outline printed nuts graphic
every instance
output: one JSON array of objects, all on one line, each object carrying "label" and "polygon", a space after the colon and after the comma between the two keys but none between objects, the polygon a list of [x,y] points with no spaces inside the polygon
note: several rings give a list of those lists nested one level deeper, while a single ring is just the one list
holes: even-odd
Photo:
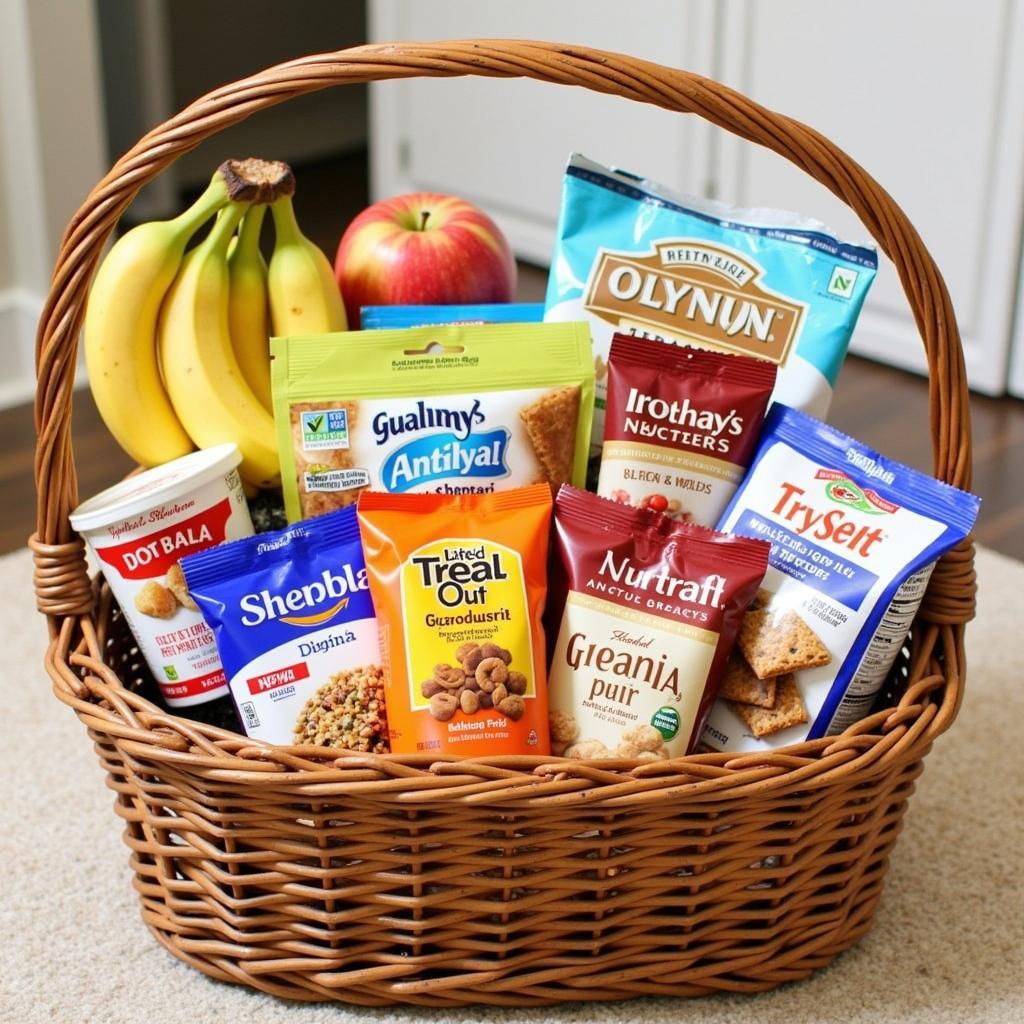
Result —
[{"label": "printed nuts graphic", "polygon": [[497,684],[504,683],[508,678],[508,669],[505,661],[497,657],[489,657],[482,660],[478,665],[475,672],[475,678],[482,692],[491,693]]},{"label": "printed nuts graphic", "polygon": [[497,706],[499,711],[514,721],[518,721],[524,713],[525,709],[525,702],[521,696],[512,694],[507,696],[499,702]]},{"label": "printed nuts graphic", "polygon": [[465,672],[468,676],[474,674],[477,668],[484,657],[482,649],[477,646],[473,646],[461,661]]},{"label": "printed nuts graphic", "polygon": [[135,596],[134,601],[137,610],[143,615],[165,619],[173,616],[178,606],[178,601],[171,590],[154,581],[148,581]]},{"label": "printed nuts graphic", "polygon": [[551,739],[554,743],[571,744],[579,737],[580,727],[579,723],[573,715],[561,710],[552,710],[549,714],[549,727]]},{"label": "printed nuts graphic", "polygon": [[429,709],[431,716],[440,721],[447,721],[452,718],[459,706],[459,701],[453,694],[446,692],[440,692],[431,697],[429,701]]},{"label": "printed nuts graphic", "polygon": [[592,759],[607,758],[611,756],[605,744],[599,740],[590,739],[581,741],[565,749],[564,756],[576,759]]},{"label": "printed nuts graphic", "polygon": [[460,695],[460,705],[463,712],[469,715],[476,713],[479,708],[479,697],[476,692],[465,688]]},{"label": "printed nuts graphic", "polygon": [[421,692],[424,698],[431,698],[436,694],[444,691],[444,687],[434,679],[422,681],[421,688]]},{"label": "printed nuts graphic", "polygon": [[460,667],[444,664],[437,664],[434,668],[434,680],[447,690],[458,690],[465,684],[465,673]]},{"label": "printed nuts graphic", "polygon": [[508,696],[508,691],[506,686],[499,682],[494,688],[491,694],[493,704],[500,709],[502,701]]},{"label": "printed nuts graphic", "polygon": [[463,663],[470,653],[480,648],[478,643],[472,641],[464,643],[457,648],[455,652],[456,661]]},{"label": "printed nuts graphic", "polygon": [[526,693],[528,683],[527,678],[523,673],[515,670],[509,670],[508,679],[505,684],[510,693],[518,695],[522,695]]}]

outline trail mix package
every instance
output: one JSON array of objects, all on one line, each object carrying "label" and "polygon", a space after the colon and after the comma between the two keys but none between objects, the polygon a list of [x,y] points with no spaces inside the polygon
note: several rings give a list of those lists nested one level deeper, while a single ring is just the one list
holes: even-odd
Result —
[{"label": "trail mix package", "polygon": [[744,611],[759,586],[767,566],[768,544],[722,534],[690,524],[680,523],[646,509],[633,508],[564,486],[555,500],[555,571],[551,607],[558,625],[549,674],[550,729],[553,753],[578,758],[620,757],[653,760],[684,755],[693,748],[710,707]]},{"label": "trail mix package", "polygon": [[376,625],[354,507],[277,531],[260,534],[185,558],[182,563],[188,587],[213,632],[246,735],[278,744],[310,744],[379,753],[387,751],[384,687]]},{"label": "trail mix package", "polygon": [[363,493],[358,506],[371,588],[381,624],[382,651],[385,661],[391,748],[396,753],[438,752],[469,755],[548,754],[547,697],[542,616],[546,590],[546,562],[552,498],[547,484],[490,494],[461,496]]},{"label": "trail mix package", "polygon": [[493,304],[364,306],[361,311],[361,326],[365,330],[408,328],[442,324],[527,323],[543,321],[544,303],[495,303]]},{"label": "trail mix package", "polygon": [[684,343],[762,358],[780,366],[774,399],[824,417],[852,331],[878,264],[875,249],[839,241],[821,223],[782,211],[738,208],[714,201],[678,195],[663,186],[573,154],[566,171],[555,252],[547,291],[545,321],[587,320],[591,324],[598,393],[592,445],[598,449],[602,439],[608,353],[613,332],[619,331],[658,341]]},{"label": "trail mix package", "polygon": [[726,507],[754,453],[777,372],[776,366],[765,361],[685,347],[653,346],[649,341],[629,335],[615,334],[609,356],[606,418],[597,494],[617,502],[646,507],[683,521],[714,526]]},{"label": "trail mix package", "polygon": [[771,408],[754,463],[719,525],[721,529],[771,542],[770,569],[740,628],[738,648],[702,738],[713,749],[736,751],[760,750],[838,733],[868,713],[899,652],[922,599],[936,558],[965,538],[976,520],[979,499],[884,457],[828,425],[779,404]]},{"label": "trail mix package", "polygon": [[581,323],[447,326],[274,339],[272,378],[285,501],[289,521],[352,504],[365,487],[397,493],[481,494],[536,483],[584,482],[593,400],[593,376],[588,328]]}]

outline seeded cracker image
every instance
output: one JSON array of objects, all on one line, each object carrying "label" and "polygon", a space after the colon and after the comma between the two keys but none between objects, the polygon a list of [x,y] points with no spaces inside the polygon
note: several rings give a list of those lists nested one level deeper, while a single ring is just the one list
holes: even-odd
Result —
[{"label": "seeded cracker image", "polygon": [[541,482],[555,487],[564,482],[584,483],[593,405],[593,377],[589,332],[584,324],[527,324],[457,325],[274,339],[273,388],[286,509],[290,522],[351,505],[365,488],[393,493],[487,494]]}]

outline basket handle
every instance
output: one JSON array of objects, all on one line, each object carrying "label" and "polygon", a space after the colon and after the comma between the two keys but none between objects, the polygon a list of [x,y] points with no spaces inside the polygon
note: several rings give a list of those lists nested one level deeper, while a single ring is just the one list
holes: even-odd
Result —
[{"label": "basket handle", "polygon": [[[108,235],[139,190],[174,160],[220,130],[286,100],[335,85],[415,77],[522,77],[584,88],[703,117],[714,124],[789,159],[851,207],[897,269],[927,354],[935,476],[962,488],[971,485],[971,451],[968,391],[958,328],[946,286],[934,262],[906,215],[870,175],[833,143],[808,126],[767,109],[723,85],[697,75],[618,54],[562,44],[511,40],[465,40],[461,41],[367,45],[287,62],[210,92],[144,136],[92,190],[70,222],[63,239],[37,333],[36,455],[37,529],[29,543],[35,554],[35,582],[38,608],[52,618],[91,613],[93,601],[82,544],[69,527],[68,516],[77,503],[77,484],[71,446],[70,419],[77,342],[89,286]],[[967,543],[935,567],[924,613],[932,622],[963,624],[974,614],[973,552]]]}]

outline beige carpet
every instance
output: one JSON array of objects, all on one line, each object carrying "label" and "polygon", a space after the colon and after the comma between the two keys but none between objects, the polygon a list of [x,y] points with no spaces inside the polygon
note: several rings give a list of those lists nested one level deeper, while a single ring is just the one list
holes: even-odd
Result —
[{"label": "beige carpet", "polygon": [[980,617],[968,633],[971,668],[965,706],[953,730],[936,745],[912,803],[874,930],[854,949],[804,983],[753,998],[718,997],[696,1001],[650,1000],[512,1012],[484,1008],[456,1013],[424,1010],[372,1011],[328,1005],[285,1004],[234,986],[214,982],[173,959],[151,938],[139,919],[111,800],[84,731],[72,713],[53,699],[40,664],[44,630],[29,597],[29,562],[24,552],[0,559],[5,697],[2,728],[5,781],[0,821],[0,1021],[80,1024],[243,1024],[375,1021],[542,1021],[758,1024],[1017,1022],[1024,1020],[1024,701],[1024,565],[985,551],[978,559],[981,581]]}]

